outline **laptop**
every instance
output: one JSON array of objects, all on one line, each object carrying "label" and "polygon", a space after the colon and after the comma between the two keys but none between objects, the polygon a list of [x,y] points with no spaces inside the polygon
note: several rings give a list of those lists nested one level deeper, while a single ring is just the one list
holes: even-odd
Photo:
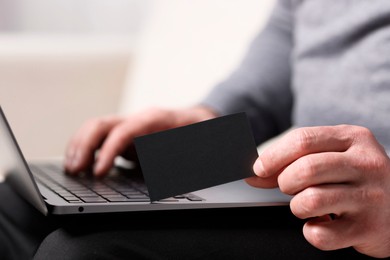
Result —
[{"label": "laptop", "polygon": [[57,160],[51,160],[35,162],[28,162],[24,156],[3,110],[0,105],[0,173],[13,189],[23,198],[43,214],[47,215],[51,214],[58,215],[142,211],[199,209],[245,207],[275,206],[288,205],[291,197],[280,192],[279,188],[271,189],[262,189],[251,187],[243,180],[235,181],[185,194],[180,195],[158,201],[150,201],[147,188],[144,182],[140,168],[136,166],[129,166],[122,164],[116,165],[109,173],[107,177],[101,179],[93,178],[89,173],[84,173],[79,176],[71,176],[64,173],[61,162]]}]

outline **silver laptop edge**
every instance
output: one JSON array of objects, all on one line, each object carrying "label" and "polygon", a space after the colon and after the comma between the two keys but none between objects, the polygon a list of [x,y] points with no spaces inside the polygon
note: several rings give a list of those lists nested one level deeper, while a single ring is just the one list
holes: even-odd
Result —
[{"label": "silver laptop edge", "polygon": [[33,178],[32,174],[29,169],[28,165],[19,146],[1,106],[0,108],[0,113],[1,117],[0,124],[0,152],[1,156],[0,165],[0,173],[8,183],[9,182],[16,192],[45,215],[49,213],[43,198],[39,192],[37,185]]}]

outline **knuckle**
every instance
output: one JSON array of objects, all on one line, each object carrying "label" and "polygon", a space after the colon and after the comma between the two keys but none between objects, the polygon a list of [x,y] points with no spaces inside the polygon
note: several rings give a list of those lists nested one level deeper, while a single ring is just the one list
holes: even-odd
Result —
[{"label": "knuckle", "polygon": [[115,128],[110,135],[110,140],[109,145],[111,149],[112,150],[116,153],[118,153],[123,152],[124,148],[128,145],[129,141],[129,137],[127,136],[126,129],[119,128]]},{"label": "knuckle", "polygon": [[[389,167],[389,163],[388,158],[386,158],[383,156],[373,156],[370,161],[371,161],[370,164],[372,168],[373,168],[375,172],[384,173],[382,174],[387,174],[388,172]],[[379,176],[382,177],[384,176]]]},{"label": "knuckle", "polygon": [[376,207],[380,205],[382,205],[386,203],[386,192],[381,188],[372,188],[368,190],[367,189],[363,190],[358,189],[360,190],[355,191],[354,198],[355,200],[370,204],[371,205],[375,205]]},{"label": "knuckle", "polygon": [[354,150],[355,156],[361,159],[351,161],[351,166],[358,171],[362,172],[365,178],[369,178],[372,180],[379,180],[381,179],[390,172],[390,161],[386,154],[380,151],[373,149],[356,147]]},{"label": "knuckle", "polygon": [[299,149],[300,149],[304,152],[310,151],[311,147],[313,147],[313,144],[315,144],[318,138],[316,134],[312,129],[308,128],[302,128],[294,130],[294,133],[293,133]]},{"label": "knuckle", "polygon": [[360,126],[354,126],[354,130],[356,134],[356,135],[366,137],[373,137],[373,134],[372,133],[368,128]]},{"label": "knuckle", "polygon": [[351,132],[351,136],[352,134],[354,141],[355,139],[355,143],[360,141],[367,140],[374,140],[375,138],[372,132],[368,128],[361,126],[350,126]]},{"label": "knuckle", "polygon": [[350,150],[354,153],[354,157],[360,158],[358,160],[351,160],[350,162],[351,166],[360,171],[368,173],[367,177],[372,178],[378,177],[379,178],[383,178],[382,174],[390,171],[390,161],[383,147],[379,144],[371,130],[365,127],[359,126],[349,126],[351,130],[351,135],[353,139],[354,147]]},{"label": "knuckle", "polygon": [[108,118],[104,118],[105,117],[101,118],[92,118],[86,121],[86,122],[84,125],[84,129],[89,129],[90,132],[93,133],[101,131],[101,130],[106,128],[108,126],[109,122]]},{"label": "knuckle", "polygon": [[296,177],[297,181],[302,185],[309,182],[316,175],[317,169],[316,164],[311,157],[306,156],[301,158],[297,161],[298,173],[297,171]]},{"label": "knuckle", "polygon": [[378,189],[380,188],[376,189],[371,189],[371,190],[367,192],[366,196],[370,202],[371,201],[372,201],[374,205],[382,205],[387,202],[386,196],[386,192],[382,189]]},{"label": "knuckle", "polygon": [[285,172],[279,175],[278,180],[279,187],[282,192],[291,195],[295,194],[300,190],[307,187],[311,183],[314,176],[316,175],[317,169],[315,161],[308,157],[302,157],[295,162],[294,163],[294,167]]}]

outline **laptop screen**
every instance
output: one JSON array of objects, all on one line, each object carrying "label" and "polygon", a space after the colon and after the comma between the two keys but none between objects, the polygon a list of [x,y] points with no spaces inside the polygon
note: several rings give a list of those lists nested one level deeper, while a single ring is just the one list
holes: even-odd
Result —
[{"label": "laptop screen", "polygon": [[32,176],[28,169],[26,160],[25,159],[14,136],[10,126],[1,107],[0,108],[0,173],[18,194],[28,201],[40,211],[46,215],[47,213],[47,209],[42,197],[38,191],[38,187],[34,181]]}]

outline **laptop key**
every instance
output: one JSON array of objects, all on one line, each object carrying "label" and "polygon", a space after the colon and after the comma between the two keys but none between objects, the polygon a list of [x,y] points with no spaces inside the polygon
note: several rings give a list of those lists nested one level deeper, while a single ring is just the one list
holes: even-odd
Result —
[{"label": "laptop key", "polygon": [[186,197],[188,200],[193,201],[203,201],[204,199],[198,196],[191,194],[187,194]]},{"label": "laptop key", "polygon": [[84,191],[80,192],[74,191],[76,192],[72,192],[79,197],[88,197],[86,196],[91,197],[96,196],[98,195],[94,192],[90,191]]},{"label": "laptop key", "polygon": [[149,197],[147,195],[143,194],[137,194],[133,195],[127,195],[128,198],[135,199],[142,199],[146,198],[149,199]]},{"label": "laptop key", "polygon": [[[144,183],[129,180],[125,178],[119,178],[103,181],[92,178],[76,178],[65,175],[61,172],[56,172],[51,169],[53,171],[48,175],[41,171],[37,171],[41,174],[35,177],[45,184],[45,186],[49,187],[62,197],[69,203],[88,203],[125,202],[150,202],[147,189]],[[188,193],[161,200],[161,202],[176,202],[184,200],[191,201],[202,201],[203,199],[195,195]]]},{"label": "laptop key", "polygon": [[[113,202],[130,202],[139,201],[141,200],[128,199],[130,198],[122,197],[118,197],[114,198],[107,198],[108,201]],[[145,200],[148,201],[150,200]]]},{"label": "laptop key", "polygon": [[150,199],[148,198],[127,198],[127,201],[130,202],[150,202]]},{"label": "laptop key", "polygon": [[94,203],[102,203],[107,202],[107,200],[101,197],[97,196],[93,197],[81,197],[79,198],[85,202]]},{"label": "laptop key", "polygon": [[62,197],[66,200],[68,201],[73,200],[78,200],[80,199],[75,196],[71,195],[66,195],[64,196],[60,196]]},{"label": "laptop key", "polygon": [[83,201],[78,199],[79,200],[67,200],[67,202],[72,203],[85,203]]}]

